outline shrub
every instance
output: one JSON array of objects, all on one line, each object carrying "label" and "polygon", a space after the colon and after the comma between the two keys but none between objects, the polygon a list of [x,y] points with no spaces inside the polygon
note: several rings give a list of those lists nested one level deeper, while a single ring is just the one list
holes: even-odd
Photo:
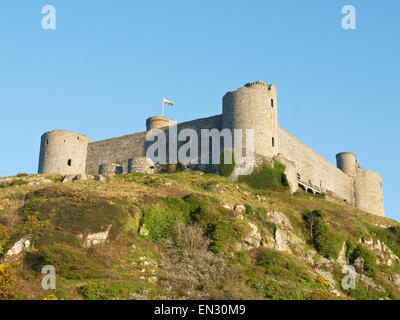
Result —
[{"label": "shrub", "polygon": [[287,189],[289,185],[287,178],[284,172],[285,171],[285,167],[281,162],[275,161],[273,166],[267,163],[263,163],[260,167],[254,169],[254,171],[249,175],[239,176],[239,182],[243,182],[247,184],[251,187],[257,189],[265,189],[280,190]]},{"label": "shrub", "polygon": [[[240,270],[240,266],[227,266],[223,258],[217,256],[207,251],[209,244],[209,240],[203,236],[203,231],[201,227],[197,226],[186,226],[181,225],[180,230],[175,232],[179,235],[173,240],[166,242],[167,251],[161,262],[162,270],[160,281],[161,285],[167,288],[174,288],[173,295],[187,299],[232,299],[232,295],[234,296],[243,294],[243,290],[241,290],[241,284],[239,278]],[[234,287],[238,292],[236,294]]]},{"label": "shrub", "polygon": [[58,274],[66,278],[73,279],[78,279],[99,278],[99,266],[94,261],[90,259],[82,249],[74,248],[67,246],[55,246],[48,248],[42,248],[36,252],[31,252],[26,255],[26,260],[28,265],[38,272],[41,272],[41,268],[46,265],[50,265],[54,266]]},{"label": "shrub", "polygon": [[269,274],[281,275],[279,276],[290,278],[294,280],[298,280],[302,278],[306,279],[310,279],[310,276],[304,271],[304,267],[294,260],[295,259],[285,254],[279,252],[273,251],[266,251],[262,253],[257,257],[256,265],[263,267]]},{"label": "shrub", "polygon": [[189,205],[190,216],[192,221],[199,224],[203,229],[205,233],[208,233],[210,226],[215,224],[218,220],[220,216],[217,210],[213,207],[208,202],[197,195],[193,194],[185,198],[185,202]]},{"label": "shrub", "polygon": [[190,220],[190,216],[189,205],[182,200],[178,198],[171,197],[167,197],[163,203],[155,205],[146,210],[143,217],[142,222],[146,227],[148,229],[149,233],[148,237],[153,241],[158,241],[161,239],[167,239],[175,236],[174,227],[177,223],[181,222],[188,223]]},{"label": "shrub", "polygon": [[1,224],[0,225],[0,240],[3,240],[8,238],[8,235],[7,228]]},{"label": "shrub", "polygon": [[337,259],[338,256],[342,247],[343,240],[339,234],[330,231],[324,220],[324,216],[322,212],[318,210],[317,210],[303,214],[303,219],[306,225],[306,227],[309,233],[310,240],[314,246],[318,253],[327,258]]},{"label": "shrub", "polygon": [[372,278],[376,278],[377,270],[376,263],[376,259],[373,254],[372,254],[366,249],[360,245],[356,245],[358,246],[354,249],[349,258],[350,263],[353,264],[358,257],[359,257],[363,258],[364,262],[364,264],[363,269],[366,275]]},{"label": "shrub", "polygon": [[309,273],[303,264],[290,255],[280,252],[262,249],[258,254],[256,258],[256,265],[263,268],[264,274],[262,275],[256,273],[251,276],[250,281],[253,285],[265,298],[274,299],[290,299],[310,299],[316,291],[326,288],[319,280],[314,278],[310,272]]},{"label": "shrub", "polygon": [[219,221],[216,223],[211,225],[208,234],[211,240],[210,245],[210,250],[215,253],[221,254],[226,252],[231,249],[236,242],[241,239],[244,234],[246,229],[245,225],[242,221],[238,220],[232,221]]},{"label": "shrub", "polygon": [[231,149],[230,151],[228,151],[231,162],[232,163],[225,163],[225,157],[224,159],[225,154],[224,152],[222,153],[220,161],[219,170],[222,176],[229,177],[230,177],[234,170],[235,166],[235,161],[233,153]]},{"label": "shrub", "polygon": [[6,264],[0,264],[0,299],[8,299],[12,298],[13,294],[12,292],[14,281],[15,283],[15,271],[10,265]]},{"label": "shrub", "polygon": [[176,164],[176,172],[181,172],[186,170],[186,167],[183,163],[179,162]]}]

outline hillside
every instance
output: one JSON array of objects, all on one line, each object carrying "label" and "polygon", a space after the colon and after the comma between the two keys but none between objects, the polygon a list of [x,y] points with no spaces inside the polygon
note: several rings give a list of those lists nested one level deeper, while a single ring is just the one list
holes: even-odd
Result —
[{"label": "hillside", "polygon": [[[56,175],[21,175],[0,179],[0,299],[284,299],[400,299],[400,229],[398,223],[390,219],[371,215],[349,206],[344,206],[327,201],[323,196],[315,196],[301,192],[291,195],[284,189],[259,190],[214,174],[204,174],[198,170],[156,175],[136,174],[101,177],[80,176],[76,181]],[[41,285],[44,275],[40,272],[45,265],[55,266],[56,274],[56,290],[44,290]],[[351,268],[343,265],[354,266],[355,288],[342,289],[342,279]]]}]

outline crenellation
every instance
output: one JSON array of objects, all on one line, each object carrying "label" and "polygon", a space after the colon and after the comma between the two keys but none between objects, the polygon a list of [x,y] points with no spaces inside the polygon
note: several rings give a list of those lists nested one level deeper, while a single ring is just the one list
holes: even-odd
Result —
[{"label": "crenellation", "polygon": [[[377,173],[369,170],[363,171],[354,152],[341,152],[336,155],[337,167],[278,125],[278,106],[276,86],[260,81],[246,83],[242,88],[228,92],[222,98],[222,114],[176,124],[173,120],[162,116],[154,116],[146,119],[146,131],[120,137],[94,142],[89,137],[61,130],[57,130],[45,133],[42,137],[38,173],[82,174],[114,174],[136,172],[152,173],[157,171],[158,164],[154,164],[153,160],[145,157],[149,144],[146,140],[146,133],[153,128],[166,131],[167,145],[170,132],[176,132],[177,136],[185,136],[185,129],[193,129],[199,139],[202,129],[217,130],[230,129],[232,133],[237,129],[254,129],[254,152],[257,166],[263,161],[278,160],[285,164],[287,176],[292,194],[301,188],[308,192],[324,194],[332,201],[345,203],[374,214],[384,216],[382,177]],[[177,148],[181,146],[187,141],[177,141]],[[167,161],[176,162],[176,159],[168,157]],[[242,147],[247,139],[243,134]],[[195,169],[202,166],[189,166]]]}]

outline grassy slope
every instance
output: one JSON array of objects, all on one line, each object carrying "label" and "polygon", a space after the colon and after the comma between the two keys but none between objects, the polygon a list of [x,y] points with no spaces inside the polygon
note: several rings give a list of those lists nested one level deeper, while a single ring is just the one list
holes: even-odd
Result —
[{"label": "grassy slope", "polygon": [[[223,274],[217,279],[218,287],[209,289],[194,286],[196,291],[205,293],[205,298],[300,299],[337,299],[323,277],[319,276],[301,257],[301,253],[311,249],[310,243],[293,255],[262,248],[237,252],[233,249],[236,241],[247,232],[246,223],[239,224],[230,211],[222,208],[224,204],[231,205],[244,204],[247,208],[245,220],[255,222],[264,233],[273,236],[275,226],[265,218],[265,212],[280,211],[288,216],[298,237],[310,241],[302,216],[305,211],[319,210],[324,211],[326,224],[331,232],[355,245],[359,238],[382,240],[399,256],[400,247],[391,234],[382,225],[387,227],[397,225],[396,221],[367,214],[349,206],[341,206],[314,196],[302,194],[291,195],[285,192],[253,190],[245,184],[235,183],[223,177],[195,172],[156,175],[137,174],[117,176],[107,182],[91,181],[78,181],[62,185],[58,176],[45,176],[55,182],[30,186],[23,181],[30,181],[38,176],[14,178],[15,183],[0,183],[0,258],[18,240],[29,234],[34,249],[9,262],[16,271],[16,281],[12,289],[14,297],[24,299],[40,299],[51,293],[41,288],[41,266],[48,264],[55,265],[57,273],[57,289],[53,293],[60,299],[136,299],[198,297],[188,294],[188,282],[162,281],[168,246],[159,239],[164,235],[171,236],[172,225],[179,222],[201,226],[205,236],[211,238],[210,247],[215,252],[199,254],[201,261],[221,257],[221,261],[209,260],[229,272],[234,272],[234,281]],[[400,291],[387,279],[387,275],[396,275],[400,269],[396,261],[392,267],[374,265],[374,281],[385,289],[381,292],[376,292],[361,285],[353,292],[341,292],[340,298],[372,299],[400,297]],[[88,234],[105,230],[112,225],[107,243],[88,248],[82,247],[83,241]],[[142,222],[146,222],[151,235],[146,237],[137,234]],[[336,289],[340,290],[341,270],[335,270]],[[203,277],[205,283],[210,279],[212,271],[206,270],[207,277]],[[187,200],[178,202],[175,198]]]}]

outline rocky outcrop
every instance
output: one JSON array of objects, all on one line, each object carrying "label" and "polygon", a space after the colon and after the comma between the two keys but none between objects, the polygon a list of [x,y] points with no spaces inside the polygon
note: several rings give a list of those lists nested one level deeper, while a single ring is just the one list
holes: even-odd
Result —
[{"label": "rocky outcrop", "polygon": [[381,264],[389,266],[389,267],[393,265],[393,262],[399,260],[399,257],[395,254],[394,254],[390,248],[386,246],[387,245],[379,240],[375,240],[371,238],[372,239],[359,239],[359,243],[363,244],[368,250],[374,253],[377,258],[376,261],[377,264]]},{"label": "rocky outcrop", "polygon": [[109,233],[110,230],[112,226],[110,225],[105,231],[96,233],[88,234],[84,242],[83,247],[87,248],[89,247],[103,243],[107,240]]},{"label": "rocky outcrop", "polygon": [[25,250],[29,250],[30,245],[30,241],[25,237],[15,243],[11,249],[9,249],[5,255],[4,260],[7,261],[23,252]]},{"label": "rocky outcrop", "polygon": [[261,235],[256,224],[249,222],[248,221],[248,225],[250,229],[250,230],[246,236],[238,243],[236,245],[236,249],[239,250],[249,250],[253,248],[257,248],[260,247],[262,239]]}]

